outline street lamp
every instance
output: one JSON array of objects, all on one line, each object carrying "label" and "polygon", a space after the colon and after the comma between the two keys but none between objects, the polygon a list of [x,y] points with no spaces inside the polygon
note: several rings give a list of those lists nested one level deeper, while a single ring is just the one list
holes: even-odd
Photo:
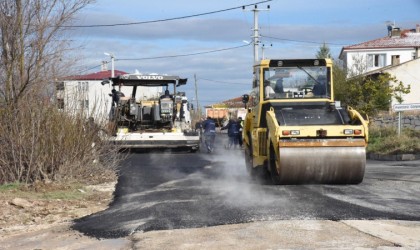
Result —
[{"label": "street lamp", "polygon": [[111,53],[104,52],[104,54],[111,57],[111,77],[113,78],[115,76],[114,73],[114,58],[115,58],[113,54]]}]

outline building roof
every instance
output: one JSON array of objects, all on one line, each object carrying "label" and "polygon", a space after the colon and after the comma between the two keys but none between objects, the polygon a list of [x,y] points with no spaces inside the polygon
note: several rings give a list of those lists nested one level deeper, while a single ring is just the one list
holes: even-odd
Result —
[{"label": "building roof", "polygon": [[392,35],[394,36],[388,35],[388,36],[372,40],[358,44],[352,45],[347,46],[343,47],[343,50],[361,49],[367,49],[390,48],[405,48],[420,47],[420,32],[416,32],[416,30],[406,30],[402,30],[399,35]]},{"label": "building roof", "polygon": [[[66,77],[65,80],[101,80],[110,78],[112,74],[112,71],[110,70],[104,70],[106,71],[102,71],[94,73],[83,75],[78,75]],[[114,75],[116,76],[120,75],[127,74],[126,72],[118,70],[114,70]]]},{"label": "building roof", "polygon": [[[386,49],[413,48],[420,47],[420,30],[418,25],[415,29],[398,30],[393,30],[388,36],[372,40],[357,44],[343,47],[340,54],[340,59],[342,56],[344,51],[358,50],[381,49]],[[394,31],[398,31],[395,34]]]}]

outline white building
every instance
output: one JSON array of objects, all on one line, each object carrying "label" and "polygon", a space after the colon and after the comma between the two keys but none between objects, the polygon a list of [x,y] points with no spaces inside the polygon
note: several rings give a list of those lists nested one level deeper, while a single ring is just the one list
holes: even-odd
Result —
[{"label": "white building", "polygon": [[339,56],[344,62],[345,67],[352,73],[359,74],[378,69],[387,66],[400,64],[420,57],[420,26],[417,25],[416,29],[408,30],[401,30],[398,28],[390,28],[387,36],[369,41],[354,45],[343,47]]},{"label": "white building", "polygon": [[[112,99],[109,95],[113,87],[109,84],[102,84],[103,80],[111,78],[111,70],[104,70],[99,72],[90,74],[66,77],[63,81],[57,82],[56,87],[56,96],[59,108],[69,113],[80,112],[84,112],[87,117],[91,116],[100,121],[107,119],[111,108]],[[137,90],[137,100],[147,99],[160,96],[162,92],[162,87],[150,87],[146,88],[140,87]],[[123,93],[126,97],[130,97],[132,93],[132,87],[128,86],[115,87],[115,89]],[[116,76],[126,74],[126,72],[114,70],[114,75]]]},{"label": "white building", "polygon": [[[417,25],[415,29],[410,29],[402,30],[389,25],[388,30],[388,35],[384,37],[354,45],[343,47],[339,57],[343,62],[349,73],[349,77],[362,74],[365,75],[371,75],[384,73],[388,73],[395,77],[406,85],[410,84],[411,88],[411,93],[403,96],[404,103],[416,103],[420,102],[420,78],[417,76],[420,69],[420,25]],[[395,104],[395,99],[392,103]]]}]

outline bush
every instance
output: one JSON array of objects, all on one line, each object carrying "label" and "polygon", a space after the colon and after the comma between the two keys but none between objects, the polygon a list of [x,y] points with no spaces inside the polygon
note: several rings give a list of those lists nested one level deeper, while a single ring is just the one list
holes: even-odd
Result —
[{"label": "bush", "polygon": [[116,167],[121,159],[117,149],[108,143],[102,142],[98,136],[99,128],[88,124],[82,113],[67,114],[61,111],[53,104],[39,100],[26,100],[12,107],[3,108],[0,112],[0,184],[17,182],[22,183],[32,183],[38,181],[51,181],[76,180],[87,183],[91,183],[110,176],[115,172]]},{"label": "bush", "polygon": [[382,154],[405,154],[403,153],[420,154],[420,131],[415,130],[406,128],[403,129],[399,137],[396,128],[392,127],[385,127],[381,128],[377,127],[371,127],[369,131],[369,141],[367,149],[368,152]]}]

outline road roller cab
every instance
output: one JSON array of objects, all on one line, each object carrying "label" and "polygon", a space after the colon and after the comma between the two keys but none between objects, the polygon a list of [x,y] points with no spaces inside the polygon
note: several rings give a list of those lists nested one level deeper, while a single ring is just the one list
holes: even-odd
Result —
[{"label": "road roller cab", "polygon": [[276,184],[319,183],[354,184],[359,183],[363,180],[366,159],[365,150],[368,138],[368,122],[355,110],[350,107],[341,107],[340,103],[334,100],[333,87],[332,60],[328,59],[294,59],[292,60],[263,60],[258,64],[254,66],[254,75],[252,92],[243,99],[248,105],[248,111],[244,124],[244,139],[246,163],[248,171],[251,175],[264,178],[268,177]]}]

